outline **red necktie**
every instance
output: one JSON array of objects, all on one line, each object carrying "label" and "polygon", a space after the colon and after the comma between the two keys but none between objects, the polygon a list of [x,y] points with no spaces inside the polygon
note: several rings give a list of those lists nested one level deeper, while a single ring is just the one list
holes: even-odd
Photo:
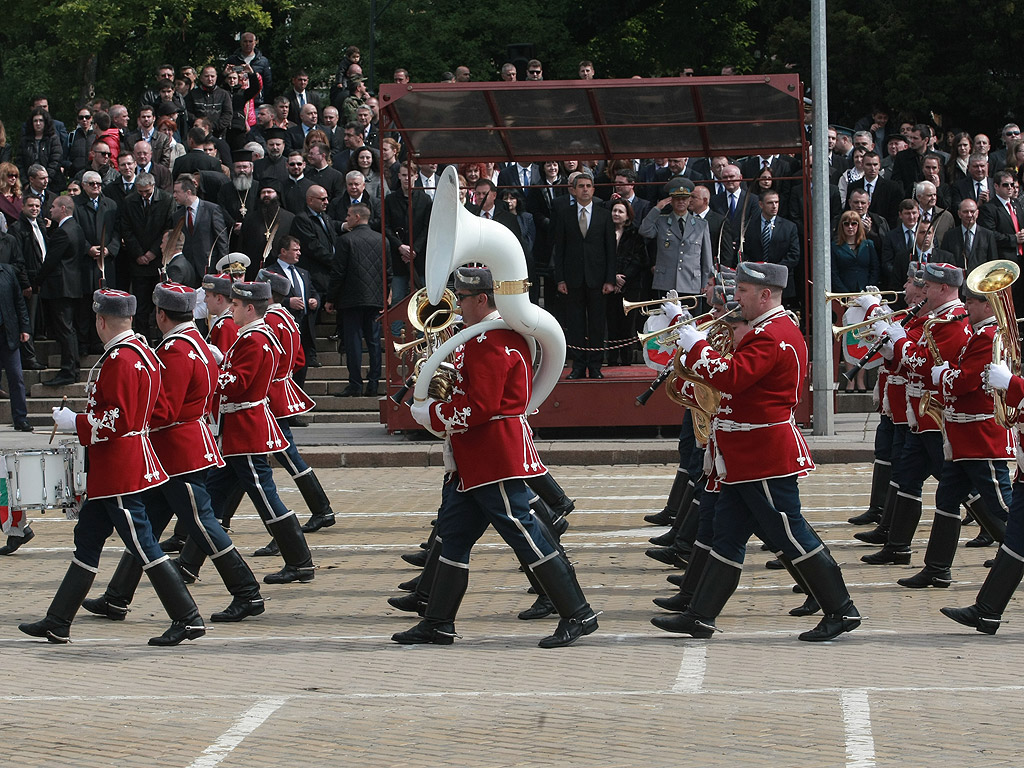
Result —
[{"label": "red necktie", "polygon": [[[1014,229],[1014,233],[1019,232],[1020,228],[1017,216],[1012,203],[1008,201],[1006,205],[1007,205],[1008,212],[1012,221]],[[1017,243],[1017,254],[1020,255],[1024,253],[1024,249],[1020,243]]]},{"label": "red necktie", "polygon": [[190,206],[187,210],[187,227],[190,234],[194,232],[194,215],[193,211]]}]

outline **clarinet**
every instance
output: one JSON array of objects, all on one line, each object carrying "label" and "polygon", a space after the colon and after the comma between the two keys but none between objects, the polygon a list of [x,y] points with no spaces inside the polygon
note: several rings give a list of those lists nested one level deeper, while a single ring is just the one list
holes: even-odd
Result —
[{"label": "clarinet", "polygon": [[[843,375],[848,381],[852,381],[857,374],[867,363],[889,340],[887,334],[882,334],[876,342],[869,348],[867,352],[850,371],[844,372]],[[905,327],[913,317],[914,318],[926,302],[923,301],[910,308],[907,314],[899,322],[900,326]]]},{"label": "clarinet", "polygon": [[650,398],[660,387],[666,380],[673,371],[672,365],[667,365],[652,382],[648,389],[635,399],[635,406],[644,406]]}]

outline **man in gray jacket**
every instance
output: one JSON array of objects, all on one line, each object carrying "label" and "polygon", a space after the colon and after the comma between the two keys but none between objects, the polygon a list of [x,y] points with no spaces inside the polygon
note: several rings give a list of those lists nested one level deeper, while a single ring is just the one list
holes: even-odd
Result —
[{"label": "man in gray jacket", "polygon": [[686,178],[673,179],[669,197],[659,201],[645,217],[639,228],[640,236],[654,240],[657,252],[652,285],[653,290],[665,292],[675,290],[680,296],[701,293],[714,269],[709,229],[707,222],[689,212],[689,201],[694,184]]}]

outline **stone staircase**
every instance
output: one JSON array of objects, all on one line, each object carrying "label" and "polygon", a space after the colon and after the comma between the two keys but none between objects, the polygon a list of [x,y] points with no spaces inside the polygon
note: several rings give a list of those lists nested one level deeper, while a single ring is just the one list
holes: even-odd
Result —
[{"label": "stone staircase", "polygon": [[[308,369],[304,389],[316,401],[317,407],[304,418],[313,423],[379,423],[378,399],[370,397],[339,397],[347,384],[347,370],[337,349],[337,343],[328,337],[336,332],[334,326],[322,324],[318,326],[317,348],[322,367]],[[27,392],[28,420],[37,430],[52,426],[51,409],[60,406],[63,398],[68,397],[67,407],[80,412],[85,406],[84,383],[91,367],[99,357],[90,354],[81,358],[81,382],[63,387],[49,387],[40,383],[57,375],[60,363],[59,347],[55,341],[46,340],[35,342],[39,360],[48,366],[48,370],[23,372]],[[12,423],[10,401],[0,399],[0,425]],[[5,375],[2,387],[8,389]],[[368,360],[364,352],[364,370]]]}]

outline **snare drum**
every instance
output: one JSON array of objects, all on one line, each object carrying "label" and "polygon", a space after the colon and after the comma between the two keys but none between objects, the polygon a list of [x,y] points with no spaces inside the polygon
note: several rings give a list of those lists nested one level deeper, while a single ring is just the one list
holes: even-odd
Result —
[{"label": "snare drum", "polygon": [[18,451],[5,454],[8,479],[9,505],[11,509],[44,511],[48,509],[65,507],[70,495],[70,489],[66,492],[66,463],[65,452],[59,449],[44,449],[40,450]]}]

